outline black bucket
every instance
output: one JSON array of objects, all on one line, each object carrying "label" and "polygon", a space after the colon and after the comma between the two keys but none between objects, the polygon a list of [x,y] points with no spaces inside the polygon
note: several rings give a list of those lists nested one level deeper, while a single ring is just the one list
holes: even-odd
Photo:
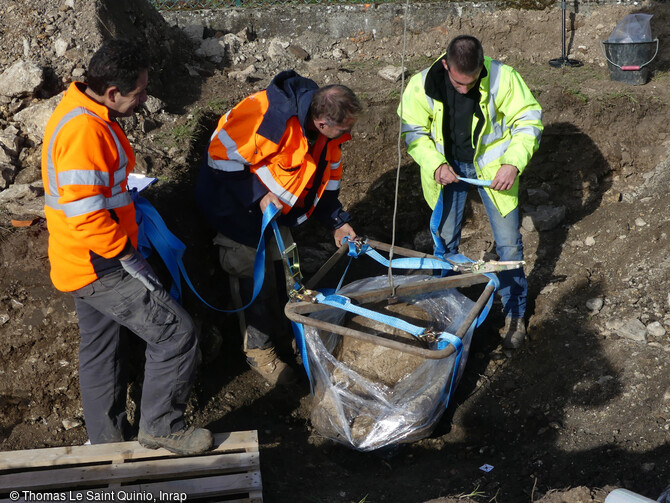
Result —
[{"label": "black bucket", "polygon": [[608,63],[609,71],[611,80],[622,82],[633,85],[642,85],[648,82],[649,78],[650,70],[648,66],[656,56],[658,50],[659,42],[657,38],[652,42],[625,42],[619,43],[602,41],[603,51]]}]

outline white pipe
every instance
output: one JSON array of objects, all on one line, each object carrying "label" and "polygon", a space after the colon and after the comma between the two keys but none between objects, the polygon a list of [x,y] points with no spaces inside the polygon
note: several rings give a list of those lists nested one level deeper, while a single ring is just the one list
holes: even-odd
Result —
[{"label": "white pipe", "polygon": [[624,489],[616,489],[609,494],[606,498],[604,503],[657,503],[653,500],[628,490]]}]

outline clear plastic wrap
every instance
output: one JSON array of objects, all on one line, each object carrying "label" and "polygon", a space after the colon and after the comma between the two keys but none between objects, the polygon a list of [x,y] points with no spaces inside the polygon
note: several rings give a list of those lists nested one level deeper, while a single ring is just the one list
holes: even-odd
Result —
[{"label": "clear plastic wrap", "polygon": [[608,42],[613,43],[628,43],[651,42],[652,40],[650,21],[653,15],[641,13],[634,13],[626,16],[619,22],[609,37]]},{"label": "clear plastic wrap", "polygon": [[[317,329],[305,323],[304,330],[313,394],[311,421],[317,432],[326,437],[362,451],[369,451],[424,438],[431,433],[446,407],[452,380],[455,388],[464,370],[474,327],[474,322],[464,335],[458,370],[454,372],[457,352],[441,359],[430,359]],[[432,327],[435,331],[456,334],[474,303],[455,289],[420,294],[411,298],[398,298],[399,304],[409,306],[410,311],[424,310],[432,320]],[[388,278],[384,276],[355,281],[341,289],[340,294],[368,291],[388,286]],[[344,325],[347,312],[337,309],[331,309],[310,314],[314,318],[337,325]],[[394,283],[398,285],[409,282],[430,281],[430,277],[423,275],[394,277]]]}]

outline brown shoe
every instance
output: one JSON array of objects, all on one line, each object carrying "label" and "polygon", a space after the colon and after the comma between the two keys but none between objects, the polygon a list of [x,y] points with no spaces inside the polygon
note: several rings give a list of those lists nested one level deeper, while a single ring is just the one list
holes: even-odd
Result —
[{"label": "brown shoe", "polygon": [[505,326],[500,330],[500,335],[503,340],[502,345],[504,349],[517,349],[522,346],[527,337],[527,333],[524,320],[523,318],[507,317],[505,320]]},{"label": "brown shoe", "polygon": [[261,375],[269,384],[273,386],[277,384],[284,385],[290,385],[297,381],[295,373],[292,368],[280,359],[276,353],[274,347],[263,349],[250,349],[246,350],[247,361],[252,370]]}]

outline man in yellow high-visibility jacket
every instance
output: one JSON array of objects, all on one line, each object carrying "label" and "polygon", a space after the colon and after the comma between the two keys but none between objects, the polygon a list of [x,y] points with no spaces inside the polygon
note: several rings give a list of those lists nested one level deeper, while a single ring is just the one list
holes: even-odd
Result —
[{"label": "man in yellow high-visibility jacket", "polygon": [[[398,111],[402,118],[402,131],[409,153],[420,166],[422,186],[426,201],[434,209],[442,193],[443,215],[439,227],[439,236],[447,256],[458,252],[463,214],[469,185],[458,178],[473,178],[491,181],[490,187],[480,187],[479,192],[491,224],[497,252],[502,261],[516,261],[524,259],[518,203],[519,177],[538,148],[543,128],[541,107],[515,69],[483,55],[481,42],[473,36],[461,35],[451,41],[446,52],[430,67],[410,79]],[[500,290],[506,322],[501,334],[505,348],[519,348],[526,338],[525,315],[527,291],[527,283],[523,269],[499,272]]]}]

